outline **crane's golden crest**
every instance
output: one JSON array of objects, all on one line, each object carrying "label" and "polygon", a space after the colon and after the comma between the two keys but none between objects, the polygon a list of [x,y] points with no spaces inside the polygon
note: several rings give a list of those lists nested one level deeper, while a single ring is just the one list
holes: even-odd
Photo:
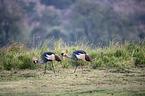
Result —
[{"label": "crane's golden crest", "polygon": [[66,53],[66,51],[64,50],[62,50],[61,53]]},{"label": "crane's golden crest", "polygon": [[36,57],[33,57],[32,60],[32,62],[38,60]]}]

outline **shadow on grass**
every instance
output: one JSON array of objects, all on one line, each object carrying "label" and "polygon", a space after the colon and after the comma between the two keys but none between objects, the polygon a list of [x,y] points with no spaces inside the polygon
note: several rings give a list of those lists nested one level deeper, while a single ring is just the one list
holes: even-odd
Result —
[{"label": "shadow on grass", "polygon": [[104,92],[106,90],[93,90],[89,91],[78,92],[75,94],[82,94],[91,93],[100,92]]},{"label": "shadow on grass", "polygon": [[108,72],[115,73],[137,73],[132,71],[126,70],[122,71],[116,70],[111,70]]}]

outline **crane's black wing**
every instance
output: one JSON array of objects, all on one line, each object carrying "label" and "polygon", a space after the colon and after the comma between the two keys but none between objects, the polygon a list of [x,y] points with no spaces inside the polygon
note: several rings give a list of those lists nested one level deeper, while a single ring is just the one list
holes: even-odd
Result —
[{"label": "crane's black wing", "polygon": [[41,57],[44,62],[51,61],[51,60],[47,59],[50,57],[48,56],[54,54],[55,56],[55,53],[51,52],[45,52],[41,54]]},{"label": "crane's black wing", "polygon": [[74,58],[78,59],[76,55],[85,54],[86,54],[86,52],[82,50],[75,50],[72,55]]},{"label": "crane's black wing", "polygon": [[55,56],[55,53],[53,52],[44,52],[44,54],[43,52],[41,56],[51,55],[54,54]]},{"label": "crane's black wing", "polygon": [[75,55],[76,54],[80,55],[78,54],[87,54],[85,51],[81,50],[76,50],[72,53]]}]

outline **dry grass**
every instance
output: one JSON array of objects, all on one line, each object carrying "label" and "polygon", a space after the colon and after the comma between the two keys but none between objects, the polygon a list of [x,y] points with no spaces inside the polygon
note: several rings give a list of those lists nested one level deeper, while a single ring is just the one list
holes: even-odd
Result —
[{"label": "dry grass", "polygon": [[54,74],[53,71],[49,70],[46,74],[43,74],[43,70],[39,69],[35,70],[31,70],[17,71],[17,73],[11,75],[11,71],[4,71],[0,73],[1,78],[0,81],[0,95],[3,96],[38,96],[59,95],[63,95],[61,96],[68,95],[79,95],[84,96],[88,95],[101,96],[113,96],[111,95],[118,96],[129,96],[127,95],[136,96],[141,96],[145,95],[145,69],[141,69],[135,68],[137,69],[131,69],[123,73],[118,73],[112,69],[104,70],[98,70],[100,69],[92,70],[86,69],[82,75],[81,70],[82,69],[78,69],[76,73],[73,73],[74,69],[61,69]]}]

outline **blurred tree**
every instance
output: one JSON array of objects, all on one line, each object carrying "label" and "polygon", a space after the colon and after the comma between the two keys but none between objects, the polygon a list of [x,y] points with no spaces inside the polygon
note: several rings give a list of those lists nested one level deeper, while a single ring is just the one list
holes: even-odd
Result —
[{"label": "blurred tree", "polygon": [[[20,38],[22,31],[26,34],[31,36],[31,38],[35,36],[35,42],[43,41],[49,37],[54,36],[55,39],[63,36],[66,41],[74,42],[80,39],[84,38],[91,42],[95,44],[99,42],[104,43],[102,44],[107,45],[110,40],[115,40],[115,42],[128,40],[129,41],[136,41],[140,38],[141,39],[145,39],[145,22],[144,24],[145,16],[145,0],[128,0],[130,1],[122,0],[35,0],[0,0],[0,43],[1,45],[7,42],[12,41],[17,41],[24,38]],[[22,23],[26,25],[26,27],[21,27]]]},{"label": "blurred tree", "polygon": [[[91,2],[88,0],[82,1],[84,0],[78,0],[75,4],[72,9],[72,11],[70,15],[71,19],[71,23],[73,27],[72,27],[75,32],[74,28],[75,29],[82,29],[82,35],[85,35],[87,39],[92,41],[92,42],[96,41],[100,39],[101,41],[101,37],[104,36],[105,36],[106,28],[107,28],[105,23],[106,13],[107,12],[105,8],[103,8],[103,6],[99,3],[95,2]],[[106,40],[105,37],[104,39]]]},{"label": "blurred tree", "polygon": [[44,42],[46,34],[46,29],[43,28],[39,26],[37,27],[36,27],[32,30],[31,35],[32,40],[33,38],[33,46],[36,46],[38,43],[43,42]]},{"label": "blurred tree", "polygon": [[[56,9],[53,7],[48,7],[44,9],[41,11],[41,17],[40,15],[39,19],[36,19],[39,21],[39,25],[33,28],[35,29],[32,30],[31,37],[33,37],[33,44],[35,41],[35,45],[39,43],[41,40],[42,42],[43,43],[50,35],[51,37],[60,38],[58,37],[63,35],[61,31],[62,30],[56,29],[53,28],[55,28],[55,26],[60,26],[61,22],[62,22],[61,19],[62,21],[61,16],[61,12],[57,9]],[[53,29],[55,29],[53,31],[52,29]]]},{"label": "blurred tree", "polygon": [[49,7],[41,11],[41,15],[42,15],[40,18],[40,26],[44,26],[42,27],[46,26],[45,27],[53,26],[57,26],[61,24],[61,12],[60,11],[55,9],[56,8],[51,7]]},{"label": "blurred tree", "polygon": [[[139,38],[136,36],[136,32],[133,32],[136,28],[133,24],[130,18],[128,18],[125,14],[121,14],[121,13],[114,10],[113,7],[109,6],[104,6],[100,1],[100,3],[94,0],[78,0],[74,5],[70,13],[70,18],[71,16],[70,22],[71,26],[72,26],[70,30],[73,30],[73,34],[78,29],[82,29],[82,35],[84,34],[88,40],[90,40],[95,43],[97,42],[101,42],[105,45],[107,45],[109,41],[110,41],[115,38],[117,43],[117,41],[121,41],[123,42],[126,40],[136,40]],[[133,35],[130,35],[131,34]]]},{"label": "blurred tree", "polygon": [[37,6],[36,2],[32,2],[31,0],[29,2],[27,1],[28,2],[21,0],[23,1],[19,0],[21,1],[18,1],[18,3],[24,11],[23,10],[23,14],[25,14],[25,23],[27,27],[31,27],[31,29],[36,26],[36,25],[39,21],[40,16],[39,15],[36,9],[36,4]]},{"label": "blurred tree", "polygon": [[41,4],[43,4],[47,6],[55,6],[55,8],[60,9],[70,8],[68,7],[73,4],[76,0],[40,0]]},{"label": "blurred tree", "polygon": [[54,27],[50,30],[49,31],[49,32],[46,36],[46,40],[48,38],[52,38],[52,37],[56,40],[60,40],[58,39],[63,38],[63,40],[67,40],[66,36],[67,38],[68,36],[68,34],[62,31],[64,30],[60,27]]},{"label": "blurred tree", "polygon": [[[112,7],[115,11],[121,13],[119,14],[123,14],[125,18],[122,18],[122,16],[120,16],[122,20],[124,20],[125,21],[126,19],[126,23],[124,22],[126,24],[130,24],[129,25],[128,29],[129,28],[127,31],[126,29],[123,25],[123,27],[128,35],[128,32],[129,34],[128,30],[132,31],[129,37],[130,38],[127,38],[130,42],[130,40],[138,41],[140,37],[141,40],[145,38],[145,34],[144,36],[145,30],[145,22],[144,24],[145,18],[145,1],[143,0],[127,0],[129,1],[123,0],[110,0],[113,2],[107,1],[110,6],[112,6]],[[129,36],[124,33],[126,32],[122,32],[126,35],[124,35],[125,39],[127,39],[125,38]],[[129,22],[127,21],[131,21],[131,23]]]},{"label": "blurred tree", "polygon": [[36,10],[34,9],[36,5],[36,3],[34,2],[29,2],[27,3],[23,1],[20,1],[18,2],[21,7],[22,9],[23,7],[24,12],[29,16],[27,17],[31,17],[34,12],[35,14]]},{"label": "blurred tree", "polygon": [[7,43],[15,41],[20,39],[19,37],[21,33],[20,27],[22,24],[21,25],[22,17],[23,19],[21,12],[22,14],[22,11],[20,7],[19,7],[15,1],[12,2],[11,0],[3,1],[5,0],[0,0],[0,35],[1,33],[0,38],[0,44],[1,46],[7,44]]}]

